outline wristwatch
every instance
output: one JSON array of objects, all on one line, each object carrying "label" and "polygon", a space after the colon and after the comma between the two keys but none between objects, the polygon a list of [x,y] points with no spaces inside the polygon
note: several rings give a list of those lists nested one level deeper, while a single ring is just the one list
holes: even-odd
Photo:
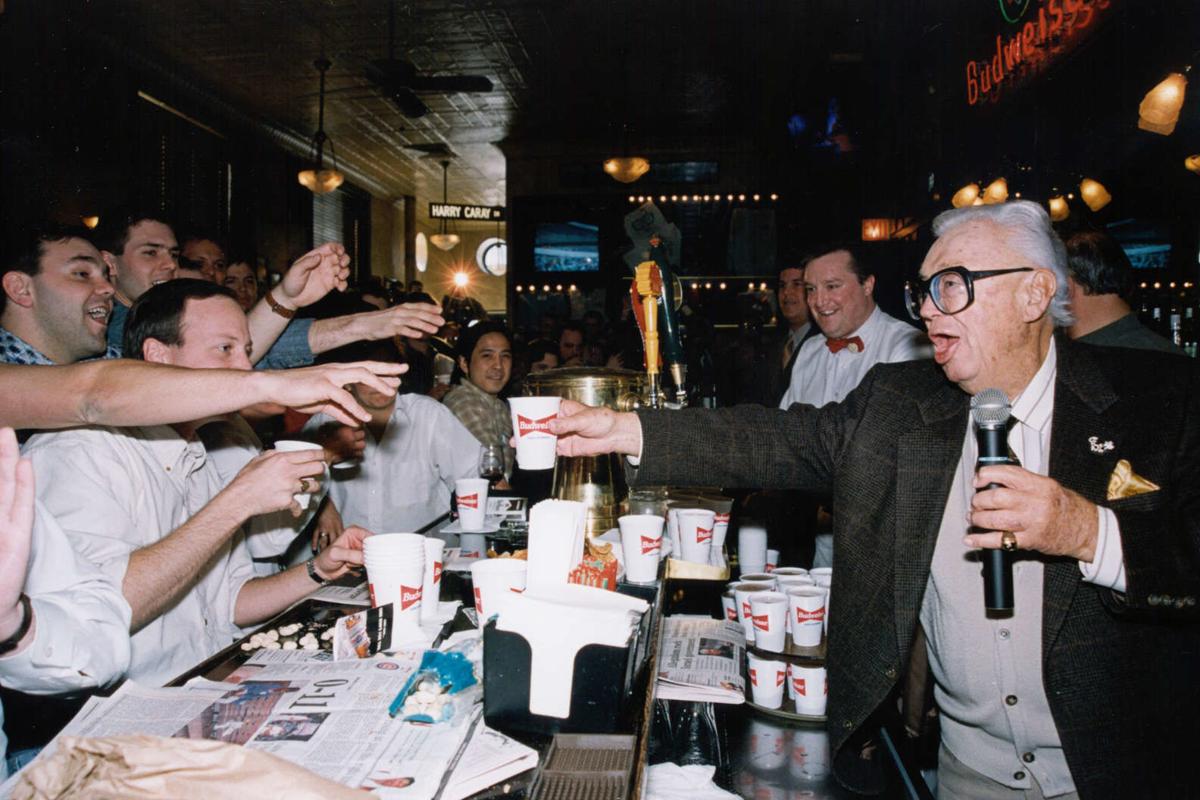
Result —
[{"label": "wristwatch", "polygon": [[275,298],[273,294],[273,288],[265,294],[265,299],[272,312],[285,319],[290,320],[295,317],[296,311],[282,306]]},{"label": "wristwatch", "polygon": [[315,565],[315,557],[306,561],[305,565],[308,576],[315,582],[320,585],[328,583],[327,579],[323,578],[317,573]]},{"label": "wristwatch", "polygon": [[0,657],[16,649],[29,630],[33,620],[33,613],[30,600],[26,594],[22,593],[19,600],[22,611],[22,621],[18,628],[12,636],[0,642]]}]

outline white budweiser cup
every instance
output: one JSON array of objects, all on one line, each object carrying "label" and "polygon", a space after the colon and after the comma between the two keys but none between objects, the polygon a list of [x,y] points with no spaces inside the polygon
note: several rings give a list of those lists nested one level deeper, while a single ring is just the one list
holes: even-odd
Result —
[{"label": "white budweiser cup", "polygon": [[680,550],[684,561],[708,564],[710,559],[715,513],[709,509],[678,509]]},{"label": "white budweiser cup", "polygon": [[618,521],[625,565],[625,581],[633,583],[646,584],[653,583],[657,578],[663,539],[664,521],[663,517],[655,515],[627,515],[619,517]]},{"label": "white budweiser cup", "polygon": [[783,566],[772,569],[772,573],[778,580],[785,577],[808,576],[808,570],[800,567]]},{"label": "white budweiser cup", "polygon": [[438,612],[441,580],[443,565],[444,541],[434,537],[425,537],[424,546],[425,559],[423,572],[422,599],[420,616],[421,622],[431,622],[436,620]]},{"label": "white budweiser cup", "polygon": [[[785,575],[777,579],[777,590],[785,595],[789,594],[792,589],[806,587],[814,587],[817,585],[806,575]],[[793,629],[793,618],[794,614],[789,609],[789,613],[786,618],[786,631],[791,636]]]},{"label": "white budweiser cup", "polygon": [[460,545],[460,557],[464,559],[477,559],[485,557],[487,548],[485,535],[473,533],[463,533],[459,535]]},{"label": "white budweiser cup", "polygon": [[825,716],[828,690],[826,667],[811,667],[793,664],[792,669],[792,676],[796,713],[811,716]]},{"label": "white budweiser cup", "polygon": [[777,567],[780,553],[778,549],[768,549],[766,552],[766,562],[764,571],[769,573],[774,572]]},{"label": "white budweiser cup", "polygon": [[527,564],[524,560],[508,558],[479,560],[471,565],[473,591],[479,627],[483,628],[491,615],[498,612],[503,592],[524,591],[526,584]]},{"label": "white budweiser cup", "polygon": [[514,397],[507,400],[510,406],[514,436],[516,440],[516,457],[519,468],[527,470],[539,470],[552,469],[555,465],[557,436],[549,431],[549,422],[557,417],[561,401],[561,397]]},{"label": "white budweiser cup", "polygon": [[715,513],[714,522],[712,548],[719,551],[724,545],[731,516],[733,500],[729,499],[713,500],[710,504]]},{"label": "white budweiser cup", "polygon": [[483,529],[485,518],[489,483],[486,479],[478,478],[458,479],[455,484],[456,498],[460,529],[464,531],[479,531]]},{"label": "white budweiser cup", "polygon": [[757,772],[764,773],[771,772],[783,766],[787,761],[788,755],[786,741],[787,730],[782,726],[771,721],[752,716],[748,725],[750,765],[754,768],[745,772]]},{"label": "white budweiser cup", "polygon": [[413,533],[385,533],[367,537],[363,543],[363,558],[367,573],[369,593],[373,607],[393,604],[393,622],[398,627],[419,627],[426,559],[424,537]]},{"label": "white budweiser cup", "polygon": [[766,566],[767,534],[765,528],[755,525],[744,525],[739,529],[738,538],[738,549],[739,567],[742,574],[763,572]]},{"label": "white budweiser cup", "polygon": [[774,590],[777,586],[777,580],[771,573],[759,572],[757,573],[746,573],[741,576],[740,582],[745,582],[760,583],[768,585]]},{"label": "white budweiser cup", "polygon": [[740,582],[733,587],[737,612],[745,634],[746,641],[752,644],[755,640],[755,634],[752,619],[752,611],[749,599],[750,595],[761,592],[773,591],[771,586],[765,584]]},{"label": "white budweiser cup", "polygon": [[787,665],[785,661],[765,659],[752,653],[747,653],[748,669],[753,701],[757,705],[771,709],[778,709],[782,706],[787,670]]},{"label": "white budweiser cup", "polygon": [[821,641],[826,613],[826,591],[819,586],[807,587],[802,586],[789,589],[787,595],[789,602],[789,614],[791,618],[792,636],[793,644],[798,647],[814,647],[819,645]]},{"label": "white budweiser cup", "polygon": [[792,777],[798,780],[814,780],[826,777],[830,769],[830,755],[828,735],[824,729],[816,729],[797,727],[792,730],[792,750],[789,771]]},{"label": "white budweiser cup", "polygon": [[[297,452],[311,450],[323,450],[321,445],[306,441],[296,440],[277,440],[274,449],[281,452]],[[317,493],[306,492],[293,494],[293,498],[302,510],[307,510],[315,493],[318,501],[323,497],[325,482],[321,480],[321,488]],[[316,480],[315,478],[310,478],[305,482]]]},{"label": "white budweiser cup", "polygon": [[818,585],[823,585],[827,587],[831,584],[832,576],[833,571],[831,567],[818,567],[809,570],[809,574]]},{"label": "white budweiser cup", "polygon": [[725,620],[731,622],[740,623],[735,596],[732,590],[726,590],[721,597],[723,611]]},{"label": "white budweiser cup", "polygon": [[762,592],[749,595],[753,625],[755,630],[755,643],[758,648],[774,652],[782,652],[786,645],[786,632],[785,627],[788,614],[788,597],[778,592]]}]

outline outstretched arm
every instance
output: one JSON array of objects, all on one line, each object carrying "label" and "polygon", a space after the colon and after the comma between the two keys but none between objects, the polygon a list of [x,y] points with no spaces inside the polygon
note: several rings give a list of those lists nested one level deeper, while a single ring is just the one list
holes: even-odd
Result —
[{"label": "outstretched arm", "polygon": [[371,418],[343,387],[352,383],[364,382],[386,392],[394,392],[407,366],[372,362],[321,366],[283,372],[254,372],[214,369],[195,370],[122,359],[94,361],[62,366],[0,365],[0,424],[21,428],[58,428],[97,424],[119,426],[163,424],[193,420],[232,412],[260,403],[277,403],[309,412],[322,411],[351,425]]}]

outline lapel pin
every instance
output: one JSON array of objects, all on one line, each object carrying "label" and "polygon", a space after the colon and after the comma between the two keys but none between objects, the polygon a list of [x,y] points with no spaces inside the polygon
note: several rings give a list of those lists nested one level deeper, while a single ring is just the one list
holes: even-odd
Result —
[{"label": "lapel pin", "polygon": [[1088,441],[1092,453],[1101,454],[1114,450],[1114,443],[1110,440],[1106,440],[1101,442],[1097,436],[1089,436]]}]

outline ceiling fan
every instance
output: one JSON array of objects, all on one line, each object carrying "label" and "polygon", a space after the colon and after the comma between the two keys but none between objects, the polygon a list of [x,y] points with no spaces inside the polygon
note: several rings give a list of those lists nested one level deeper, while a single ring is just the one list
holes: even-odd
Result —
[{"label": "ceiling fan", "polygon": [[388,19],[388,57],[371,61],[366,68],[366,78],[379,89],[382,94],[394,103],[403,115],[410,118],[420,118],[430,111],[417,93],[490,92],[494,88],[490,78],[479,75],[419,75],[413,63],[394,57],[395,9],[394,3],[390,3]]}]

